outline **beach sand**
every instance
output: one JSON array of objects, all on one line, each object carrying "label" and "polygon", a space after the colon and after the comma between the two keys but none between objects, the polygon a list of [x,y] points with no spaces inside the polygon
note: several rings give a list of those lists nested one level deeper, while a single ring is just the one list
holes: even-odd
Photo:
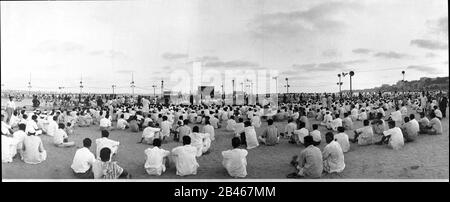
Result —
[{"label": "beach sand", "polygon": [[[446,118],[442,120],[444,134],[435,136],[423,135],[419,136],[415,142],[406,144],[402,150],[398,151],[390,149],[385,145],[381,146],[377,145],[361,146],[351,143],[351,150],[345,154],[345,170],[338,174],[324,174],[322,179],[449,179],[449,122]],[[216,139],[212,144],[212,152],[197,159],[200,165],[196,176],[188,176],[184,177],[176,176],[174,163],[162,176],[151,176],[147,175],[144,168],[145,157],[144,150],[151,145],[137,144],[141,137],[142,132],[136,133],[115,130],[110,133],[110,138],[120,141],[119,153],[117,159],[118,163],[127,170],[136,179],[231,179],[221,164],[222,159],[221,152],[231,148],[231,139],[234,134],[225,131],[223,126],[221,129],[216,129],[215,135]],[[12,163],[2,163],[2,179],[75,179],[70,166],[77,147],[81,147],[83,138],[89,137],[94,141],[90,151],[95,152],[95,139],[101,136],[98,126],[92,126],[88,128],[76,128],[75,135],[69,137],[70,141],[75,141],[77,146],[72,148],[58,148],[52,145],[52,138],[46,135],[41,136],[48,154],[47,160],[37,165],[26,164],[16,157]],[[249,150],[247,170],[249,179],[284,179],[287,174],[295,170],[289,163],[293,155],[298,155],[304,147],[290,144],[283,138],[280,144],[273,146],[267,146],[261,145],[255,149]],[[167,143],[162,145],[163,149],[169,150],[182,144],[171,140]],[[321,126],[322,142],[319,147],[321,151],[325,145],[324,134],[328,131]],[[277,122],[278,128],[282,131],[286,122]],[[261,128],[257,129],[258,135],[268,123],[264,121]],[[355,124],[355,128],[361,127],[362,123],[358,120]],[[346,131],[351,139],[354,131]],[[317,121],[310,121],[311,125]]]}]

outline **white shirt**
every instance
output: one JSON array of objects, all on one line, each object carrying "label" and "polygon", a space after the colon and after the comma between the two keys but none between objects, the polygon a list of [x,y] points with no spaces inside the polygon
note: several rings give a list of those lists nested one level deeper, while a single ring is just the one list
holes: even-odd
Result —
[{"label": "white shirt", "polygon": [[23,142],[25,138],[27,135],[24,131],[20,130],[17,131],[13,133],[13,137],[17,142],[17,147],[18,149],[22,149],[23,145]]},{"label": "white shirt", "polygon": [[254,127],[259,128],[261,125],[261,121],[259,116],[253,116],[251,120],[251,122]]},{"label": "white shirt", "polygon": [[222,152],[223,160],[222,164],[226,169],[229,175],[233,177],[245,177],[247,176],[246,165],[247,165],[246,156],[248,155],[248,151],[243,149],[239,149],[238,148],[234,149],[225,151]]},{"label": "white shirt", "polygon": [[119,120],[118,118],[117,124],[117,128],[121,129],[125,129],[127,124],[128,124],[126,120],[121,118]]},{"label": "white shirt", "polygon": [[185,145],[183,146],[179,146],[173,149],[172,152],[175,158],[176,170],[177,168],[176,174],[180,176],[191,175],[196,175],[199,165],[196,160],[197,148],[193,146],[189,145]]},{"label": "white shirt", "polygon": [[1,139],[2,155],[2,163],[8,163],[13,161],[13,158],[16,153],[17,149],[16,150],[17,144],[17,140],[14,139],[5,135],[1,135]]},{"label": "white shirt", "polygon": [[172,126],[172,123],[168,121],[164,121],[162,122],[160,128],[161,126],[162,135],[167,137],[170,136],[170,130]]},{"label": "white shirt", "polygon": [[255,129],[253,126],[248,126],[247,128],[246,126],[244,130],[246,139],[247,147],[248,150],[259,146],[259,145]]},{"label": "white shirt", "polygon": [[413,130],[419,132],[420,131],[420,127],[418,121],[415,119],[408,121],[411,123]]},{"label": "white shirt", "polygon": [[295,129],[294,134],[297,135],[299,141],[303,144],[304,142],[304,137],[308,136],[309,135],[309,131],[305,128],[300,128],[302,129],[296,130]]},{"label": "white shirt", "polygon": [[398,121],[402,121],[402,115],[400,111],[395,111],[391,113],[391,116],[392,120],[398,122]]},{"label": "white shirt", "polygon": [[197,132],[189,134],[189,135],[191,139],[191,145],[196,148],[197,148],[197,157],[200,157],[202,155],[203,151],[204,143],[204,139],[209,138],[209,134],[207,133],[195,133]]},{"label": "white shirt", "polygon": [[402,148],[404,144],[404,140],[402,132],[400,128],[399,127],[395,127],[393,128],[392,128],[383,132],[384,136],[391,136],[389,141],[389,145],[394,149],[397,150]]},{"label": "white shirt", "polygon": [[170,153],[169,151],[155,147],[151,148],[147,148],[144,152],[146,156],[146,161],[144,167],[147,171],[148,174],[155,175],[161,175],[161,173],[165,171],[165,166],[163,162],[164,157],[167,157]]},{"label": "white shirt", "polygon": [[112,125],[111,120],[110,120],[106,118],[102,118],[100,121],[100,122],[99,126],[102,127],[110,127]]},{"label": "white shirt", "polygon": [[9,129],[11,129],[11,126],[6,123],[2,121],[1,124],[1,131],[3,134],[10,135]]},{"label": "white shirt", "polygon": [[159,132],[161,129],[160,128],[146,127],[143,131],[142,137],[144,138],[151,139],[149,138],[154,138],[156,132]]},{"label": "white shirt", "polygon": [[90,169],[90,168],[96,160],[94,155],[88,148],[84,147],[79,149],[78,149],[75,154],[71,167],[75,173],[84,173]]},{"label": "white shirt", "polygon": [[324,165],[329,168],[329,173],[336,172],[341,172],[345,169],[344,155],[340,145],[338,142],[333,140],[323,148],[323,157]]},{"label": "white shirt", "polygon": [[14,101],[10,101],[10,99],[7,103],[7,106],[5,107],[9,108],[16,109],[16,106]]},{"label": "white shirt", "polygon": [[30,130],[31,132],[33,127],[34,131],[38,130],[39,129],[36,122],[33,120],[28,120],[26,123],[26,128],[25,132],[28,133]]},{"label": "white shirt", "polygon": [[321,140],[321,134],[319,130],[315,130],[311,132],[310,133],[311,137],[312,136],[314,141],[316,142],[320,142]]},{"label": "white shirt", "polygon": [[56,121],[50,120],[49,123],[47,130],[47,135],[52,136],[54,136],[58,128],[58,125]]},{"label": "white shirt", "polygon": [[97,144],[96,151],[97,159],[100,159],[100,150],[105,147],[109,147],[107,148],[111,149],[111,154],[115,153],[117,150],[120,143],[117,141],[112,140],[105,137],[100,138],[96,139],[96,146]]},{"label": "white shirt", "polygon": [[226,129],[230,131],[234,131],[235,130],[235,126],[236,124],[235,120],[231,119],[229,119],[228,121],[227,119],[227,124]]},{"label": "white shirt", "polygon": [[54,144],[62,144],[64,140],[64,139],[68,137],[66,132],[62,129],[57,129],[57,130],[54,136],[53,137]]},{"label": "white shirt", "polygon": [[206,133],[208,133],[209,134],[212,141],[216,140],[215,139],[215,134],[214,127],[211,125],[205,125],[203,128],[203,132]]},{"label": "white shirt", "polygon": [[342,120],[341,118],[338,118],[334,119],[331,123],[331,128],[335,131],[337,131],[337,128],[342,126]]},{"label": "white shirt", "polygon": [[349,151],[350,147],[349,138],[347,134],[345,133],[339,133],[335,135],[334,134],[334,139],[340,144],[341,148],[344,153]]}]

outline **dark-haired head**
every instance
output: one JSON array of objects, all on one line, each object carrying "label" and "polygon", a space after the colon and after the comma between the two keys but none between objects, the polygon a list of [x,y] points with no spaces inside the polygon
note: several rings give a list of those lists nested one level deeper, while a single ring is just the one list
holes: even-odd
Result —
[{"label": "dark-haired head", "polygon": [[110,160],[111,154],[111,150],[107,147],[105,147],[101,149],[100,152],[100,157],[101,161],[106,162]]},{"label": "dark-haired head", "polygon": [[154,138],[152,145],[156,147],[160,147],[161,145],[161,139],[157,138],[155,140]]},{"label": "dark-haired head", "polygon": [[191,142],[191,138],[188,136],[183,136],[182,141],[183,139],[183,145],[189,145]]},{"label": "dark-haired head", "polygon": [[109,132],[106,130],[102,130],[101,133],[102,137],[109,137]]},{"label": "dark-haired head", "polygon": [[91,139],[87,138],[83,139],[83,146],[87,148],[91,147],[92,142]]}]

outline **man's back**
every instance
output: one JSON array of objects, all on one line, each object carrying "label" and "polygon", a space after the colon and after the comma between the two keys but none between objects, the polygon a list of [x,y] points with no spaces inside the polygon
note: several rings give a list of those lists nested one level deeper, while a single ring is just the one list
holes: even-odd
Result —
[{"label": "man's back", "polygon": [[185,146],[180,146],[175,148],[172,150],[172,154],[176,156],[175,161],[176,166],[177,170],[176,174],[181,176],[193,174],[194,176],[196,173],[196,171],[199,166],[196,159],[197,150],[198,149],[190,145],[183,145]]},{"label": "man's back", "polygon": [[319,148],[316,147],[312,145],[311,145],[301,151],[299,158],[299,163],[300,167],[303,167],[303,171],[305,176],[307,177],[314,178],[320,178],[323,170],[323,163],[322,154]]}]

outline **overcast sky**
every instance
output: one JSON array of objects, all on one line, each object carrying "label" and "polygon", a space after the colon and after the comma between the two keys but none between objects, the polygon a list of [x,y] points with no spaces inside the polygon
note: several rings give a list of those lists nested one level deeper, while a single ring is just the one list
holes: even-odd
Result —
[{"label": "overcast sky", "polygon": [[[60,86],[78,93],[79,80],[82,76],[86,92],[110,92],[112,84],[118,85],[116,92],[130,92],[131,71],[137,86],[136,92],[153,92],[152,85],[159,85],[163,78],[168,89],[175,84],[168,79],[173,71],[183,69],[190,71],[193,60],[202,62],[204,70],[213,69],[223,71],[233,69],[270,69],[279,71],[279,92],[284,92],[285,77],[289,78],[290,92],[337,92],[338,73],[351,70],[355,71],[353,82],[354,88],[360,89],[395,83],[402,78],[401,71],[406,70],[405,80],[414,80],[424,76],[431,77],[448,76],[448,5],[446,0],[368,0],[344,1],[316,0],[312,1],[298,0],[152,0],[148,1],[97,1],[75,2],[66,1],[38,2],[1,2],[1,82],[4,88],[25,89],[30,76],[33,89],[56,89]],[[348,76],[344,78],[343,90],[349,88]]]}]

